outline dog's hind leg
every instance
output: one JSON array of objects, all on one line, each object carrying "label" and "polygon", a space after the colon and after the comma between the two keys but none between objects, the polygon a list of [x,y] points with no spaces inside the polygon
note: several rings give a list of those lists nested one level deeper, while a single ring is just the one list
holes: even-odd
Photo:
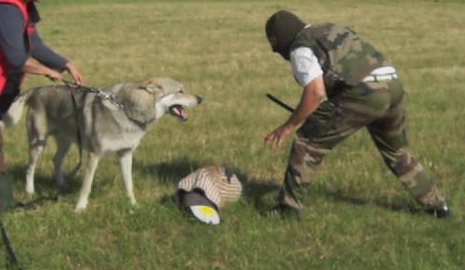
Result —
[{"label": "dog's hind leg", "polygon": [[133,190],[132,168],[132,166],[133,152],[131,148],[130,150],[123,150],[118,152],[120,167],[121,172],[126,192],[131,202],[131,204],[135,205],[136,201]]},{"label": "dog's hind leg", "polygon": [[29,160],[27,168],[26,177],[26,191],[28,194],[32,194],[35,192],[34,183],[34,177],[37,161],[44,147],[45,143],[44,141],[37,141],[39,142],[30,145],[29,148]]},{"label": "dog's hind leg", "polygon": [[55,172],[55,176],[58,187],[60,191],[64,191],[64,192],[68,191],[69,187],[67,180],[64,176],[63,169],[63,161],[70,148],[71,143],[72,142],[67,139],[62,137],[56,137],[56,141],[57,149],[53,159]]},{"label": "dog's hind leg", "polygon": [[29,110],[26,124],[27,128],[29,148],[29,159],[26,174],[26,191],[28,194],[32,194],[35,192],[34,183],[34,177],[36,165],[39,157],[46,143],[46,126],[45,122],[43,118],[38,116],[36,117]]},{"label": "dog's hind leg", "polygon": [[79,199],[75,209],[75,211],[82,211],[86,209],[87,208],[88,200],[91,190],[92,183],[94,179],[95,172],[99,162],[101,156],[95,153],[91,152],[89,152],[85,173],[82,186],[80,193]]}]

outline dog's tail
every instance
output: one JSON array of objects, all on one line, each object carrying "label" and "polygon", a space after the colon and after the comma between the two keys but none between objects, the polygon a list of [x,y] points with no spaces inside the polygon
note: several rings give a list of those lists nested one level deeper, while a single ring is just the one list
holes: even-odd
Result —
[{"label": "dog's tail", "polygon": [[29,90],[16,97],[16,98],[8,110],[5,115],[3,115],[2,121],[5,126],[6,127],[10,127],[16,125],[20,120],[25,106],[29,98],[32,94],[34,90]]}]

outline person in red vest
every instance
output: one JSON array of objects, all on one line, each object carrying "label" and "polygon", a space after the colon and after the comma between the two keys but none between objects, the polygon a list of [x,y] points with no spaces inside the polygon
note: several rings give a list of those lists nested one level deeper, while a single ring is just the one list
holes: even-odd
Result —
[{"label": "person in red vest", "polygon": [[[36,25],[41,19],[34,3],[40,0],[0,0],[0,120],[9,108],[11,104],[20,91],[20,86],[26,73],[30,74],[43,75],[55,82],[60,82],[62,78],[61,72],[66,71],[70,74],[76,84],[83,85],[83,78],[81,74],[75,66],[65,58],[53,50],[44,43],[37,32]],[[3,130],[0,126],[0,188],[5,192],[6,188],[2,186],[9,180],[3,154]]]}]

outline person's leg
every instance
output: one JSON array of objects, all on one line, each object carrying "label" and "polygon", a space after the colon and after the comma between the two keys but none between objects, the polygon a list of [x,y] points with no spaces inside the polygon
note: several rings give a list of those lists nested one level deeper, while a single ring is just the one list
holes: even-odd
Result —
[{"label": "person's leg", "polygon": [[8,81],[0,98],[0,210],[16,205],[16,202],[13,196],[12,191],[11,184],[12,180],[11,175],[7,172],[7,168],[4,154],[4,150],[3,146],[4,142],[4,125],[2,121],[3,116],[8,110],[10,106],[16,97],[19,93],[19,88],[14,85],[11,81]]},{"label": "person's leg", "polygon": [[324,149],[323,147],[315,146],[306,138],[297,136],[292,145],[288,161],[288,164],[284,176],[284,182],[279,194],[278,200],[279,204],[289,206],[296,209],[301,209],[303,206],[301,202],[307,189],[311,184],[313,179],[313,175],[316,169],[321,163],[326,153],[330,151],[329,149]]},{"label": "person's leg", "polygon": [[375,144],[382,156],[385,163],[420,204],[429,209],[440,209],[446,207],[446,203],[445,199],[438,189],[435,183],[422,166],[407,149],[407,142],[405,128],[405,111],[403,101],[403,88],[401,82],[397,81],[393,81],[389,86],[391,95],[392,103],[390,108],[385,115],[372,123],[367,127]]},{"label": "person's leg", "polygon": [[2,120],[4,115],[6,114],[11,105],[19,94],[20,93],[19,88],[19,83],[20,77],[14,77],[8,79],[4,87],[3,92],[0,97],[0,173],[7,173],[7,168],[4,155],[3,142],[4,144],[4,124]]},{"label": "person's leg", "polygon": [[307,187],[311,184],[313,175],[315,170],[321,163],[325,155],[335,146],[358,130],[368,125],[377,119],[385,115],[390,106],[393,97],[389,90],[388,84],[380,84],[376,85],[361,83],[359,85],[340,89],[339,95],[326,102],[323,102],[315,112],[310,116],[297,132],[297,137],[292,146],[284,179],[284,183],[279,196],[278,201],[280,204],[299,209],[303,207],[301,200],[304,196]]},{"label": "person's leg", "polygon": [[16,202],[12,194],[11,181],[11,176],[7,172],[6,166],[3,153],[3,123],[0,123],[0,211],[1,211],[16,204]]},{"label": "person's leg", "polygon": [[3,138],[4,126],[0,119],[0,174],[2,174],[6,172],[7,170],[4,158],[3,142],[4,144]]},{"label": "person's leg", "polygon": [[[321,163],[325,155],[340,142],[347,138],[358,130],[364,127],[385,111],[386,106],[382,103],[388,100],[386,94],[367,91],[365,95],[358,95],[354,92],[354,97],[361,97],[355,98],[342,96],[331,101],[323,102],[319,107],[305,122],[297,131],[297,136],[293,143],[288,160],[288,164],[284,176],[284,182],[279,194],[278,201],[279,205],[299,209],[303,208],[302,200],[313,179],[313,175],[316,169]],[[374,106],[372,100],[378,100],[380,105],[376,104]]]}]

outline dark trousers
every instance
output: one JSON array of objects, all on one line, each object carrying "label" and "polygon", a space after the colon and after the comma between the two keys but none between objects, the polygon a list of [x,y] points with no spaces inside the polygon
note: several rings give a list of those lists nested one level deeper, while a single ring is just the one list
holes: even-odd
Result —
[{"label": "dark trousers", "polygon": [[[0,96],[0,121],[3,116],[8,110],[11,105],[19,94],[20,92],[20,85],[24,74],[18,71],[13,72],[12,70],[9,75],[4,86],[2,93]],[[3,145],[3,128],[0,128],[0,173],[6,172],[6,167],[4,158]]]},{"label": "dark trousers", "polygon": [[4,157],[3,146],[3,128],[0,128],[0,174],[6,172],[6,166]]}]

